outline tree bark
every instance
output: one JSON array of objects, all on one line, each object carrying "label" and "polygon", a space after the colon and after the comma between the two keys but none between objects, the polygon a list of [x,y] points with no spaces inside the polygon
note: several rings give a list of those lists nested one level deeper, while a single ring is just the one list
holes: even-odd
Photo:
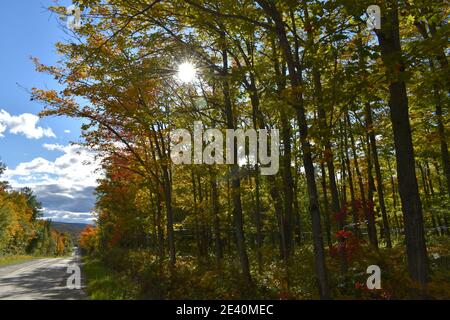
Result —
[{"label": "tree bark", "polygon": [[321,162],[321,176],[322,182],[323,204],[323,213],[325,225],[326,234],[326,238],[329,249],[333,248],[332,247],[331,231],[331,227],[329,215],[329,211],[328,194],[327,188],[325,166],[323,162]]},{"label": "tree bark", "polygon": [[368,222],[368,229],[369,237],[371,241],[375,248],[378,248],[378,242],[376,226],[375,220],[376,216],[375,205],[374,207],[373,196],[375,190],[375,186],[373,177],[372,172],[372,161],[370,143],[369,139],[366,133],[367,148],[364,147],[364,140],[361,136],[361,142],[366,153],[367,170],[368,186],[368,193],[367,198],[368,196],[367,207],[367,213],[366,217]]},{"label": "tree bark", "polygon": [[[371,224],[372,223],[369,216],[371,214],[368,209],[367,199],[364,186],[363,179],[359,164],[355,141],[354,137],[352,132],[350,132],[350,136],[351,148],[353,155],[354,161],[354,165],[360,191],[361,201],[362,207],[367,224],[368,236],[370,244],[374,247],[377,248],[376,234],[374,234]],[[346,116],[347,118],[347,126],[351,131],[351,122],[349,113],[347,112]]]},{"label": "tree bark", "polygon": [[211,176],[211,196],[212,204],[213,218],[214,220],[213,224],[214,228],[214,232],[216,259],[216,264],[218,269],[220,269],[223,256],[222,245],[221,232],[220,228],[219,207],[219,199],[217,187],[217,181],[214,172]]},{"label": "tree bark", "polygon": [[438,91],[437,93],[435,88],[434,92],[436,103],[436,114],[438,126],[438,131],[440,144],[441,154],[442,165],[446,179],[447,187],[447,193],[450,197],[450,157],[448,149],[447,139],[445,129],[443,122],[442,108],[441,99]]},{"label": "tree bark", "polygon": [[299,89],[302,82],[300,68],[296,68],[291,49],[287,36],[284,22],[279,10],[274,3],[266,0],[258,0],[258,2],[266,13],[274,22],[278,38],[288,67],[290,84],[292,89],[292,104],[296,111],[299,125],[302,153],[307,185],[309,200],[309,207],[312,223],[313,241],[315,256],[315,269],[318,282],[320,297],[323,299],[330,299],[330,293],[323,244],[317,188],[315,181],[315,170],[311,153],[311,148],[308,136],[308,130],[305,109],[303,103],[303,95]]},{"label": "tree bark", "polygon": [[380,208],[382,215],[384,236],[386,243],[387,247],[391,249],[392,245],[390,235],[390,228],[385,203],[382,177],[377,147],[376,142],[375,132],[373,127],[373,123],[372,112],[369,104],[366,102],[366,119],[369,132],[370,145],[372,152],[372,154],[375,170],[377,186],[377,191]]},{"label": "tree bark", "polygon": [[350,161],[347,131],[348,122],[345,118],[343,131],[344,139],[345,159],[345,163],[347,168],[350,193],[352,210],[352,215],[354,227],[354,231],[357,237],[361,237],[359,229],[359,219],[356,204],[355,190],[353,178],[353,171],[351,167]]},{"label": "tree bark", "polygon": [[403,60],[400,40],[397,1],[390,0],[387,7],[383,10],[382,23],[382,28],[377,34],[381,50],[382,59],[386,67],[386,75],[389,82],[389,104],[391,120],[393,128],[399,190],[405,224],[405,230],[409,272],[412,279],[425,286],[428,280],[429,271],[422,210],[415,170],[414,154],[408,108],[408,100],[405,83],[400,74],[406,69]]},{"label": "tree bark", "polygon": [[[230,165],[231,183],[231,194],[233,205],[233,218],[236,236],[236,242],[241,266],[243,277],[247,285],[251,285],[252,281],[247,251],[245,243],[245,239],[243,225],[243,218],[240,186],[239,167],[237,161],[237,149],[235,146],[234,151],[234,163]],[[225,112],[227,125],[227,129],[235,129],[232,106],[230,89],[228,75],[228,54],[225,41],[225,35],[223,32],[221,40],[223,42],[222,59],[223,92],[225,108]]]}]

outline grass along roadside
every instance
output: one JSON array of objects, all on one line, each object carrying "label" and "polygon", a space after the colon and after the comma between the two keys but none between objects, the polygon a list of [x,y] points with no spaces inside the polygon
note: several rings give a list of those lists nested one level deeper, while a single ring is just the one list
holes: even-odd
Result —
[{"label": "grass along roadside", "polygon": [[86,291],[90,300],[117,300],[128,299],[130,298],[127,292],[129,292],[130,285],[128,281],[116,272],[106,267],[99,258],[85,256],[82,258],[83,262],[82,270],[85,278]]},{"label": "grass along roadside", "polygon": [[31,260],[39,259],[54,258],[70,258],[72,253],[68,253],[63,255],[58,256],[52,255],[9,255],[1,256],[0,254],[0,267],[8,266],[10,265],[17,264]]},{"label": "grass along roadside", "polygon": [[2,267],[19,263],[35,259],[39,259],[40,257],[28,255],[12,255],[10,256],[0,256],[0,267]]}]

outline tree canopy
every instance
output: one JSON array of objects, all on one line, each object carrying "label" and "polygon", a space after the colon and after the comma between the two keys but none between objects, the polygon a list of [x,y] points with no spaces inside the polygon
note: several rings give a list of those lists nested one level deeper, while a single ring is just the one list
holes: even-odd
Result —
[{"label": "tree canopy", "polygon": [[[71,39],[55,44],[61,59],[57,65],[47,66],[35,58],[36,70],[54,75],[64,90],[33,88],[32,98],[46,104],[41,116],[59,115],[85,119],[83,134],[86,146],[98,151],[105,174],[97,189],[97,226],[84,232],[82,245],[93,255],[98,255],[117,272],[130,275],[138,285],[132,297],[313,298],[354,297],[359,298],[449,297],[449,288],[438,288],[437,283],[449,283],[448,273],[429,260],[430,253],[449,254],[450,162],[448,151],[449,93],[448,44],[448,4],[444,1],[319,1],[267,0],[247,1],[86,0],[73,2],[82,9],[82,27],[68,31]],[[170,132],[183,127],[193,133],[195,121],[201,121],[204,129],[280,130],[280,168],[276,175],[260,175],[261,160],[254,163],[249,155],[229,164],[172,164]],[[383,290],[371,292],[361,285],[367,265],[381,265],[385,279]],[[366,7],[376,3],[381,7],[381,30],[366,30]],[[186,84],[177,77],[178,66],[189,62],[197,72],[194,80]],[[65,19],[65,7],[51,7]]]}]

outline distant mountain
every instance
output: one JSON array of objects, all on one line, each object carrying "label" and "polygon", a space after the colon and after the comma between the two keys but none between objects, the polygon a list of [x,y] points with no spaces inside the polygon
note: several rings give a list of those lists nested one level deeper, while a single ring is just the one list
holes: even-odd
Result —
[{"label": "distant mountain", "polygon": [[73,243],[78,243],[79,236],[81,232],[82,231],[86,228],[88,224],[78,223],[72,223],[56,222],[52,221],[51,223],[51,227],[59,232],[68,234],[71,236]]}]

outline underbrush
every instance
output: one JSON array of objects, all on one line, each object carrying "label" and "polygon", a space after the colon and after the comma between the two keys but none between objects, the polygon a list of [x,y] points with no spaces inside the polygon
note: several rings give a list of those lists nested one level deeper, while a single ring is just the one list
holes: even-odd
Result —
[{"label": "underbrush", "polygon": [[[319,299],[313,264],[314,259],[311,246],[304,246],[297,249],[293,257],[287,263],[277,258],[278,253],[267,248],[264,252],[265,261],[260,274],[254,259],[254,253],[250,253],[253,283],[245,285],[240,275],[238,259],[234,257],[225,257],[219,269],[213,257],[205,257],[199,262],[196,256],[177,256],[176,266],[172,270],[167,260],[161,260],[156,256],[145,250],[128,250],[116,248],[111,250],[99,257],[88,257],[84,268],[88,283],[88,292],[92,299]],[[408,277],[406,255],[401,245],[391,249],[381,248],[376,252],[366,245],[360,246],[346,261],[344,269],[341,259],[335,257],[331,254],[327,255],[328,276],[333,299],[450,299],[450,238],[444,237],[430,240],[429,250],[431,279],[426,293]],[[366,272],[369,265],[378,265],[381,270],[381,290],[367,290],[366,281],[369,276]]]},{"label": "underbrush", "polygon": [[131,282],[129,281],[123,276],[111,269],[105,266],[103,262],[99,258],[93,257],[85,257],[83,260],[83,270],[86,280],[87,293],[92,300],[113,300],[132,299],[136,297],[132,289]]}]

